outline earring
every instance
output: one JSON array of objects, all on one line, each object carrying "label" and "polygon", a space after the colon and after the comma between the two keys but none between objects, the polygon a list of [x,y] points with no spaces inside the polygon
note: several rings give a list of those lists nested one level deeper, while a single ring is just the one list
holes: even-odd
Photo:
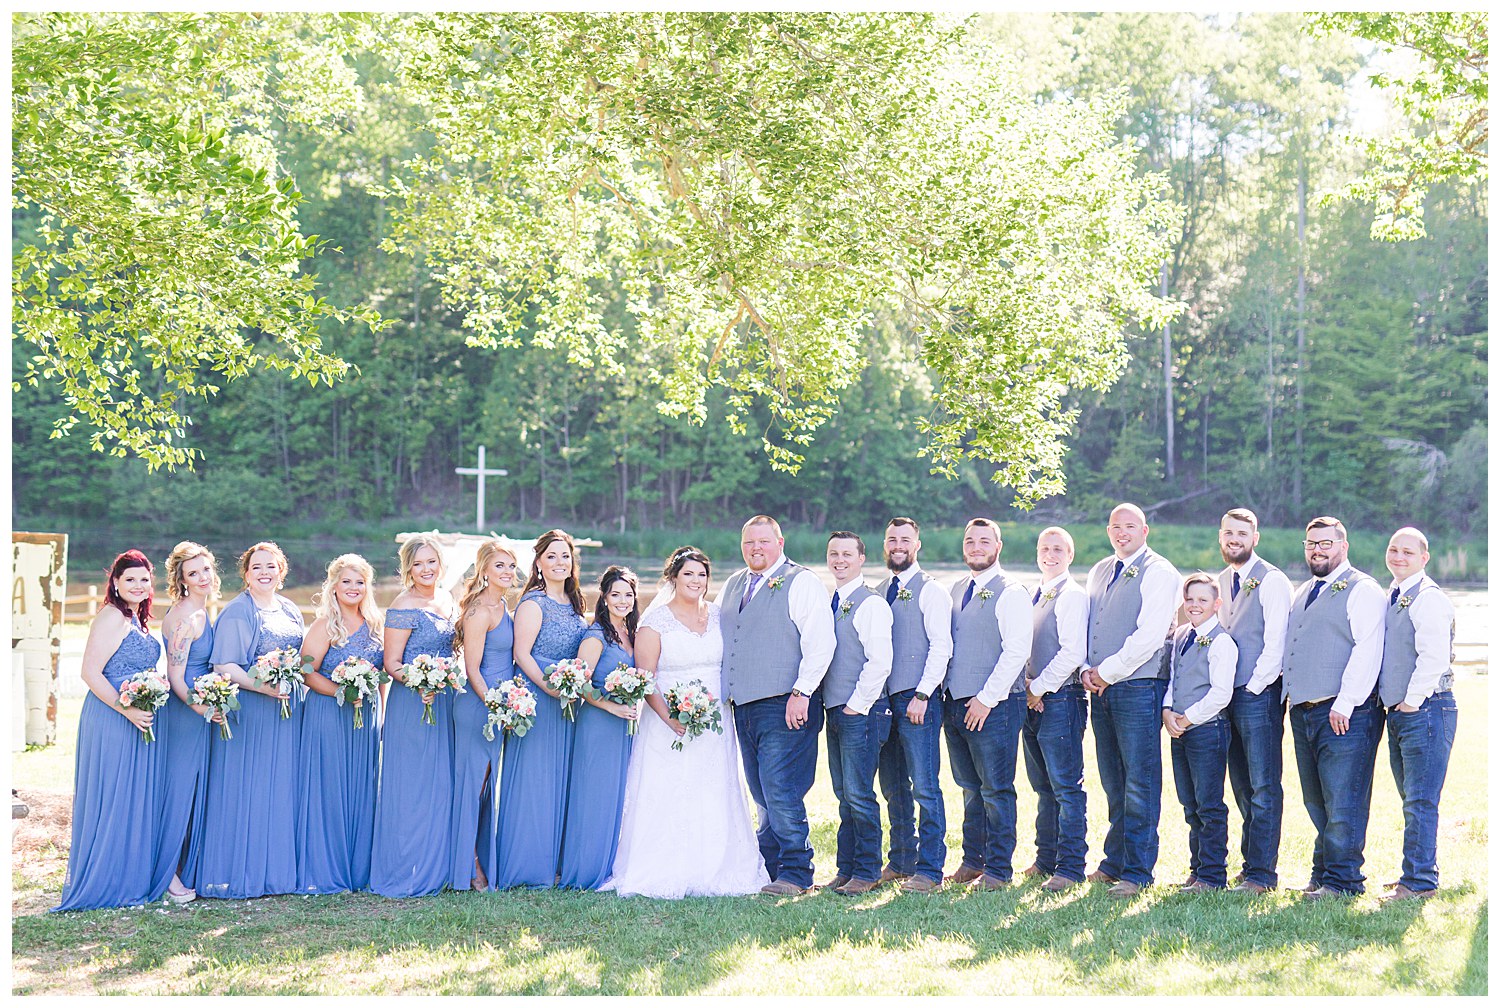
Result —
[{"label": "earring", "polygon": [[481,587],[488,587],[489,583],[488,575],[481,575]]}]

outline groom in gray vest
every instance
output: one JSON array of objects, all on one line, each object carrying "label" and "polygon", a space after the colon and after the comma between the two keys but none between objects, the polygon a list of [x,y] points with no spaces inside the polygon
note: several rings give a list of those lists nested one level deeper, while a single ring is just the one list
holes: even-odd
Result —
[{"label": "groom in gray vest", "polygon": [[723,639],[722,680],[727,699],[732,705],[747,783],[757,808],[759,845],[771,882],[761,890],[772,895],[798,895],[812,886],[812,854],[804,799],[816,774],[818,735],[823,723],[823,704],[816,694],[835,652],[835,635],[829,595],[816,575],[783,557],[784,540],[777,522],[767,515],[755,515],[742,528],[742,554],[747,566],[731,575],[718,598]]}]

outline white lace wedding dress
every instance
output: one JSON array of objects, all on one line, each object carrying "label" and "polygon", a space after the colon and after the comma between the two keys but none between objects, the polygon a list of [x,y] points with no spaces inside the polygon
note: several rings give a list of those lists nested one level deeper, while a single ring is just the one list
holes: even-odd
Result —
[{"label": "white lace wedding dress", "polygon": [[[620,838],[611,878],[600,888],[630,895],[671,898],[755,893],[769,881],[758,847],[751,819],[732,714],[725,704],[722,735],[707,732],[684,744],[682,752],[670,749],[676,734],[648,707],[643,709],[627,772]],[[662,643],[656,678],[657,688],[663,692],[677,683],[699,679],[715,697],[722,697],[720,667],[723,646],[717,605],[711,605],[707,632],[700,636],[681,624],[666,605],[650,610],[641,622],[660,633]]]}]

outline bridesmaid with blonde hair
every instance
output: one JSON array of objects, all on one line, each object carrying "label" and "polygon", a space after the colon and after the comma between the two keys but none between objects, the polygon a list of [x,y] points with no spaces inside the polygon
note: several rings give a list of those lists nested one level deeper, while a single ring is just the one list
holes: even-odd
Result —
[{"label": "bridesmaid with blonde hair", "polygon": [[[340,704],[336,696],[345,688],[334,683],[329,674],[349,657],[363,659],[379,670],[384,663],[383,620],[374,599],[375,571],[363,557],[352,553],[336,557],[327,567],[324,583],[316,598],[316,617],[303,643],[303,654],[313,662],[305,677],[308,692],[304,705],[298,776],[299,782],[297,834],[298,892],[312,894],[363,890],[369,888],[379,753],[379,697]],[[362,726],[355,728],[354,707],[360,705]]]}]

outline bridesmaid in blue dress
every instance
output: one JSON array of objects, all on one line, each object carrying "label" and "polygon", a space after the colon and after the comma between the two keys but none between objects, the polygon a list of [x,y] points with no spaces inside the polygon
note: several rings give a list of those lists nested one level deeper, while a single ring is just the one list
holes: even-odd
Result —
[{"label": "bridesmaid in blue dress", "polygon": [[219,596],[220,582],[213,553],[199,543],[184,541],[176,545],[166,561],[168,597],[175,600],[163,620],[162,635],[167,644],[167,669],[173,693],[160,713],[170,724],[166,753],[166,789],[164,803],[164,828],[169,838],[178,837],[174,867],[184,886],[195,887],[201,846],[211,738],[223,716],[205,706],[190,703],[189,695],[198,677],[210,671],[213,636],[207,605]]},{"label": "bridesmaid in blue dress", "polygon": [[335,685],[327,674],[351,656],[362,659],[381,669],[384,652],[381,617],[373,596],[375,578],[372,566],[358,554],[343,554],[330,562],[317,603],[317,614],[303,644],[303,654],[312,659],[312,669],[307,675],[298,763],[298,809],[297,834],[298,891],[309,895],[363,890],[369,888],[379,753],[379,699],[361,702],[363,727],[354,728],[354,705],[347,701],[341,705],[335,697],[344,687]]},{"label": "bridesmaid in blue dress", "polygon": [[423,722],[423,697],[403,683],[399,669],[418,654],[451,657],[457,607],[450,593],[439,585],[443,565],[440,544],[436,536],[426,532],[409,538],[399,549],[401,579],[405,589],[386,611],[384,638],[384,667],[394,678],[388,687],[383,728],[383,747],[375,819],[370,889],[386,897],[403,898],[439,892],[449,883],[454,846],[452,834],[454,727],[454,690],[441,690],[433,700],[435,725]]},{"label": "bridesmaid in blue dress", "polygon": [[[635,704],[626,705],[607,699],[590,700],[578,711],[574,747],[568,783],[559,886],[567,888],[596,889],[610,876],[619,836],[626,775],[633,738],[627,730],[639,713]],[[579,649],[579,658],[589,664],[593,686],[602,692],[606,676],[620,665],[634,667],[634,641],[638,618],[636,575],[627,567],[610,566],[601,577],[593,624],[586,632]]]},{"label": "bridesmaid in blue dress", "polygon": [[492,742],[485,739],[482,731],[488,716],[483,697],[489,688],[517,675],[513,657],[514,624],[506,603],[506,595],[515,585],[518,557],[497,539],[483,544],[476,554],[474,576],[468,582],[460,608],[463,615],[454,645],[461,650],[470,691],[455,698],[454,857],[450,881],[454,889],[485,890],[496,869],[495,801],[505,738],[498,728]]},{"label": "bridesmaid in blue dress", "polygon": [[[57,911],[133,906],[160,899],[172,884],[183,890],[171,871],[181,837],[168,838],[162,829],[167,727],[160,713],[119,707],[119,685],[136,673],[157,666],[162,646],[148,632],[153,584],[151,562],[137,550],[120,553],[110,568],[104,605],[93,620],[83,657],[81,675],[88,688],[79,723],[69,861]],[[157,741],[144,743],[141,730],[153,728]]]},{"label": "bridesmaid in blue dress", "polygon": [[504,751],[498,814],[497,873],[491,880],[497,890],[519,886],[551,888],[557,883],[565,804],[565,791],[573,742],[574,723],[564,718],[554,692],[542,682],[544,669],[553,662],[576,657],[586,626],[575,547],[569,534],[555,529],[544,533],[535,543],[533,568],[516,611],[514,653],[516,664],[530,681],[538,700],[535,724],[524,737],[508,739]]},{"label": "bridesmaid in blue dress", "polygon": [[297,882],[295,842],[297,768],[302,690],[292,690],[290,718],[283,718],[277,690],[253,680],[248,672],[258,658],[276,649],[300,648],[305,629],[299,607],[278,593],[289,567],[284,553],[274,542],[259,542],[245,551],[237,564],[247,589],[225,605],[215,625],[211,659],[216,670],[240,684],[240,709],[229,714],[233,735],[228,741],[211,732],[209,774],[197,887],[200,896],[235,899],[296,892]]}]

